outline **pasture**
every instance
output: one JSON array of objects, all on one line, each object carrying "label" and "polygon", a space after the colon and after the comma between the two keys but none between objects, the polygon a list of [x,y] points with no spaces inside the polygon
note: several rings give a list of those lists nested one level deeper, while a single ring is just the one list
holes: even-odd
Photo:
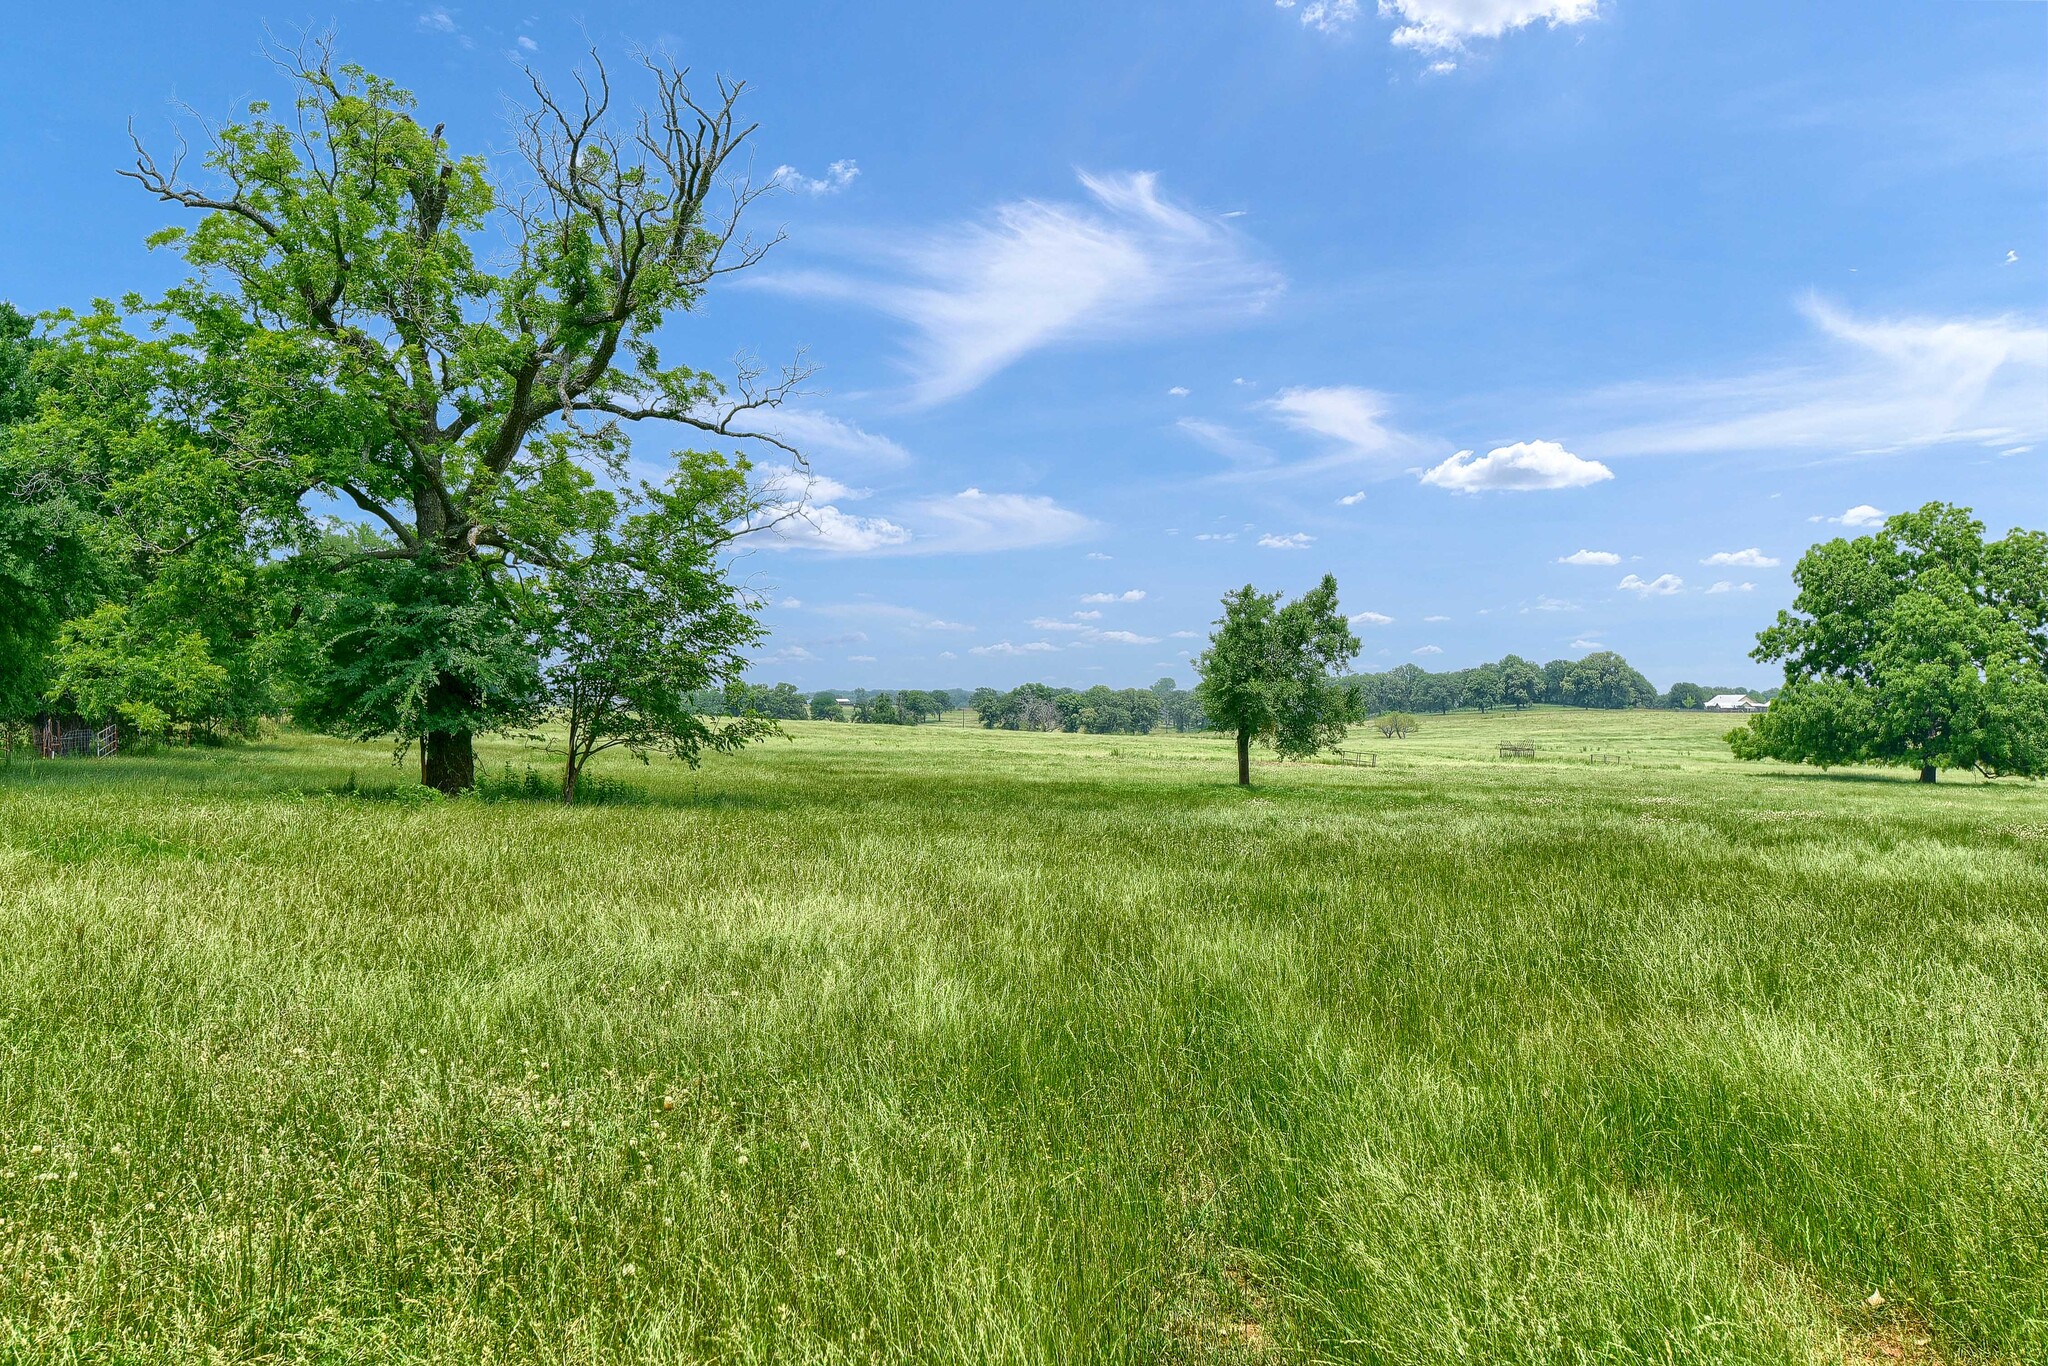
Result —
[{"label": "pasture", "polygon": [[[599,801],[569,810],[520,793],[532,749],[485,745],[486,797],[405,801],[387,749],[292,735],[238,749],[15,765],[0,780],[0,1361],[25,1362],[1951,1362],[2048,1361],[2048,792],[2027,785],[1735,764],[1713,717],[1543,711],[1431,718],[1407,741],[1354,734],[1378,764],[1262,764],[1243,793],[1221,736],[1104,737],[790,723],[787,738],[702,768],[601,761]],[[1527,741],[1535,760],[1498,760],[1498,744]]]}]

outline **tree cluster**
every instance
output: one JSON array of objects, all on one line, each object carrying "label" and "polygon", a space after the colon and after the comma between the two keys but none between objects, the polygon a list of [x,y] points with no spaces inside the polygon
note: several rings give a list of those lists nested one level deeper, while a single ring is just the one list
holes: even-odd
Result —
[{"label": "tree cluster", "polygon": [[182,255],[192,274],[162,296],[52,314],[38,334],[11,308],[0,317],[0,721],[52,710],[150,735],[242,734],[275,714],[340,735],[419,747],[422,781],[453,793],[473,784],[475,735],[552,721],[566,727],[564,800],[589,757],[614,746],[695,760],[762,734],[763,711],[714,722],[687,701],[695,691],[733,686],[759,630],[756,603],[728,577],[730,542],[793,512],[737,450],[679,450],[664,474],[642,478],[629,431],[644,422],[792,450],[747,423],[795,391],[797,370],[768,381],[743,362],[731,383],[658,354],[656,330],[696,308],[717,280],[760,259],[737,223],[761,189],[732,169],[748,136],[733,83],[700,103],[676,68],[644,60],[645,108],[622,117],[602,62],[565,98],[535,78],[505,179],[418,117],[412,94],[316,45],[276,54],[294,93],[282,116],[257,102],[243,121],[210,129],[198,179],[138,143],[130,178],[155,199],[195,216],[151,240]]},{"label": "tree cluster", "polygon": [[973,692],[970,703],[983,727],[994,729],[1079,732],[1095,734],[1146,734],[1158,729],[1182,731],[1203,729],[1203,715],[1192,693],[1178,688],[1173,678],[1161,678],[1149,689],[1111,689],[1101,684],[1083,691],[1029,682],[1005,693],[985,687]]}]

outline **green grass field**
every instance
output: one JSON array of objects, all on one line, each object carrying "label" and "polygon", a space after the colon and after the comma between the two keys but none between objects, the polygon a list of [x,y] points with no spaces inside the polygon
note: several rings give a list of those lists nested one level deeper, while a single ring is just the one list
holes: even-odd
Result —
[{"label": "green grass field", "polygon": [[[703,770],[611,763],[606,801],[568,811],[537,800],[399,801],[388,750],[296,736],[229,751],[14,766],[0,781],[0,1360],[11,1362],[2048,1362],[2048,789],[1734,764],[1704,716],[1549,712],[1425,720],[1411,740],[1355,739],[1379,764],[1264,765],[1241,793],[1220,737],[1099,737],[813,725]],[[507,744],[486,749],[493,774],[546,760]],[[1536,761],[1495,759],[1499,742],[1528,739]]]}]

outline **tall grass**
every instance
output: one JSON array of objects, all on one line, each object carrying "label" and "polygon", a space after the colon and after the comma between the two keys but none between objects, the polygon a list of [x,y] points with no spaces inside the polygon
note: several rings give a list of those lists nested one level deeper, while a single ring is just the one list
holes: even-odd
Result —
[{"label": "tall grass", "polygon": [[[1266,765],[1242,794],[1221,741],[815,725],[706,769],[612,764],[604,804],[562,810],[509,746],[489,753],[491,800],[409,801],[383,750],[299,737],[228,753],[19,765],[0,782],[0,1359],[24,1361],[974,1361],[1767,1362],[2048,1359],[2048,791],[1734,765],[1707,717],[1538,713],[1425,721],[1410,741],[1359,740],[1380,766]],[[1529,738],[1537,761],[1497,761],[1498,742]]]}]

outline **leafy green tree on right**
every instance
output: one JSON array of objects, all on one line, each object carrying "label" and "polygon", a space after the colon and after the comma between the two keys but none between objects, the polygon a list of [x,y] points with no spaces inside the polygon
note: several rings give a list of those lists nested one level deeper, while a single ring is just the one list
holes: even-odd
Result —
[{"label": "leafy green tree on right", "polygon": [[1919,768],[1921,782],[1933,783],[1940,768],[1972,768],[1988,776],[2039,776],[2048,771],[2048,534],[2017,529],[1987,545],[1983,526],[1964,508],[1931,503],[1891,518],[1875,534],[1826,542],[1808,549],[1793,572],[1799,591],[1793,607],[1760,635],[1754,659],[1785,662],[1785,686],[1767,710],[1727,737],[1738,758],[1779,759],[1828,766],[1870,762]]}]

